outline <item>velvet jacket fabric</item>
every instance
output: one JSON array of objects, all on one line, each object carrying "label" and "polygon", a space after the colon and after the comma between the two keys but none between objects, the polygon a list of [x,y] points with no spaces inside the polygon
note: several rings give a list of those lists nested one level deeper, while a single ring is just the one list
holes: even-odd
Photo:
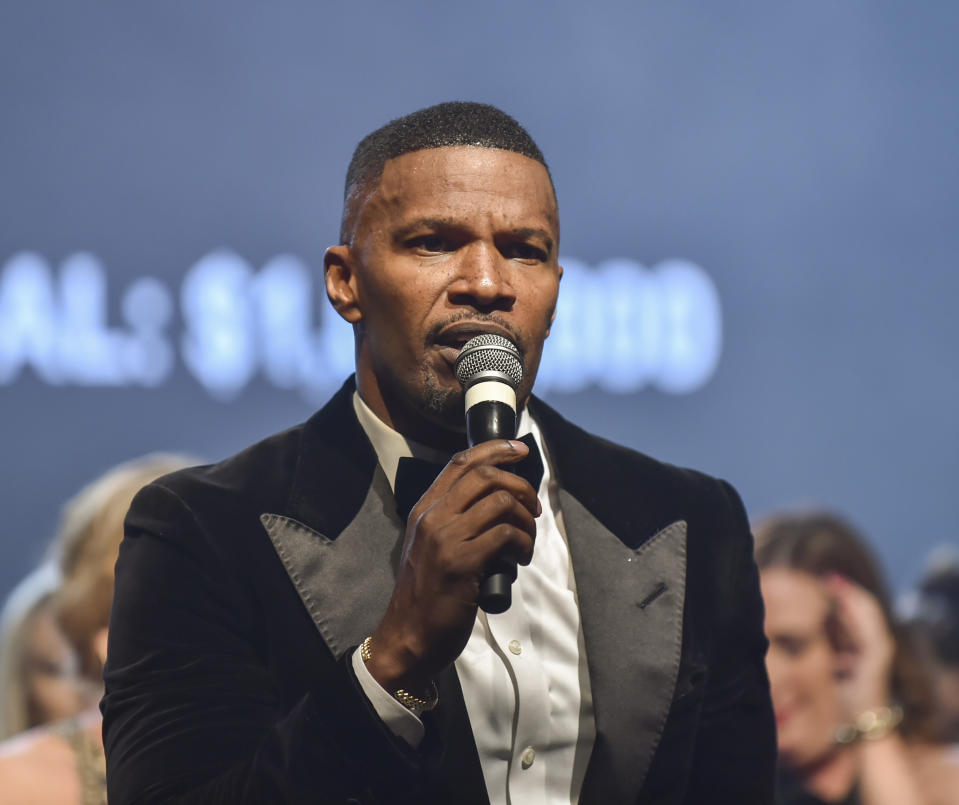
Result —
[{"label": "velvet jacket fabric", "polygon": [[[388,482],[352,410],[352,379],[307,423],[267,439],[226,461],[165,476],[142,490],[131,506],[117,568],[103,711],[110,803],[130,803],[489,803],[455,668],[451,667],[439,678],[440,706],[424,715],[426,738],[414,751],[385,728],[361,691],[350,666],[351,650],[373,630],[387,607],[404,532]],[[583,432],[536,399],[530,404],[551,452],[576,580],[595,711],[596,735],[580,801],[589,805],[730,802],[757,805],[774,801],[775,732],[764,664],[763,610],[745,513],[736,493],[725,482],[666,465]]]}]

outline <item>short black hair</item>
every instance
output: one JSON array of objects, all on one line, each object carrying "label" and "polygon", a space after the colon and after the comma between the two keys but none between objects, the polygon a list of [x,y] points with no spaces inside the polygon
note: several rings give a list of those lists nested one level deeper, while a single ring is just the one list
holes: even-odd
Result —
[{"label": "short black hair", "polygon": [[347,171],[344,192],[344,204],[340,238],[342,244],[347,242],[352,203],[358,193],[378,181],[388,160],[408,153],[427,149],[457,146],[474,146],[505,150],[520,154],[540,162],[549,173],[549,168],[541,151],[527,131],[512,117],[494,106],[475,102],[451,101],[421,109],[391,121],[365,137],[355,149]]}]

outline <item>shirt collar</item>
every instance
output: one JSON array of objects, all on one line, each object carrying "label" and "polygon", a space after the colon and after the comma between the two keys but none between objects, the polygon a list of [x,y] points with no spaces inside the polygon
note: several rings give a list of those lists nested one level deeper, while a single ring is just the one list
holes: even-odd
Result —
[{"label": "shirt collar", "polygon": [[[358,391],[353,392],[353,405],[358,421],[369,439],[377,455],[379,463],[387,477],[393,490],[395,486],[395,478],[399,459],[403,457],[416,457],[443,464],[449,460],[450,454],[409,439],[390,427],[379,418],[360,397]],[[517,436],[521,437],[527,434],[532,433],[546,464],[544,480],[550,475],[542,438],[538,425],[524,407],[519,416]]]}]

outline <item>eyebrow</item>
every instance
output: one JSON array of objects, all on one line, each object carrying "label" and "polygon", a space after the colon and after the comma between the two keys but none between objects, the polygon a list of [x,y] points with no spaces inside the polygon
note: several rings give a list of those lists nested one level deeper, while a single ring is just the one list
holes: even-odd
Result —
[{"label": "eyebrow", "polygon": [[427,217],[416,219],[402,226],[394,232],[394,239],[398,241],[402,240],[417,231],[423,229],[447,229],[462,228],[462,224],[452,219]]},{"label": "eyebrow", "polygon": [[[418,230],[425,229],[455,229],[460,230],[464,228],[464,224],[460,221],[447,218],[426,217],[414,220],[400,227],[394,234],[394,240],[398,242],[403,240]],[[537,227],[519,227],[507,230],[507,234],[523,239],[530,239],[539,238],[543,240],[548,250],[552,251],[554,242],[552,234],[548,230]]]},{"label": "eyebrow", "polygon": [[534,227],[532,228],[522,227],[509,230],[511,234],[523,239],[530,239],[541,238],[549,250],[552,251],[553,245],[553,238],[551,233],[543,229]]}]

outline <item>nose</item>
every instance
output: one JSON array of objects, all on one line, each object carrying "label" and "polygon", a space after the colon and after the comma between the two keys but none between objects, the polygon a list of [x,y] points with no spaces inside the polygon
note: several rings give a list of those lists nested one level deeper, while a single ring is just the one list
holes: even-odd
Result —
[{"label": "nose", "polygon": [[455,273],[448,287],[448,298],[453,305],[472,307],[482,312],[506,311],[511,309],[516,300],[511,267],[508,260],[493,246],[482,242],[476,242],[460,250]]}]

